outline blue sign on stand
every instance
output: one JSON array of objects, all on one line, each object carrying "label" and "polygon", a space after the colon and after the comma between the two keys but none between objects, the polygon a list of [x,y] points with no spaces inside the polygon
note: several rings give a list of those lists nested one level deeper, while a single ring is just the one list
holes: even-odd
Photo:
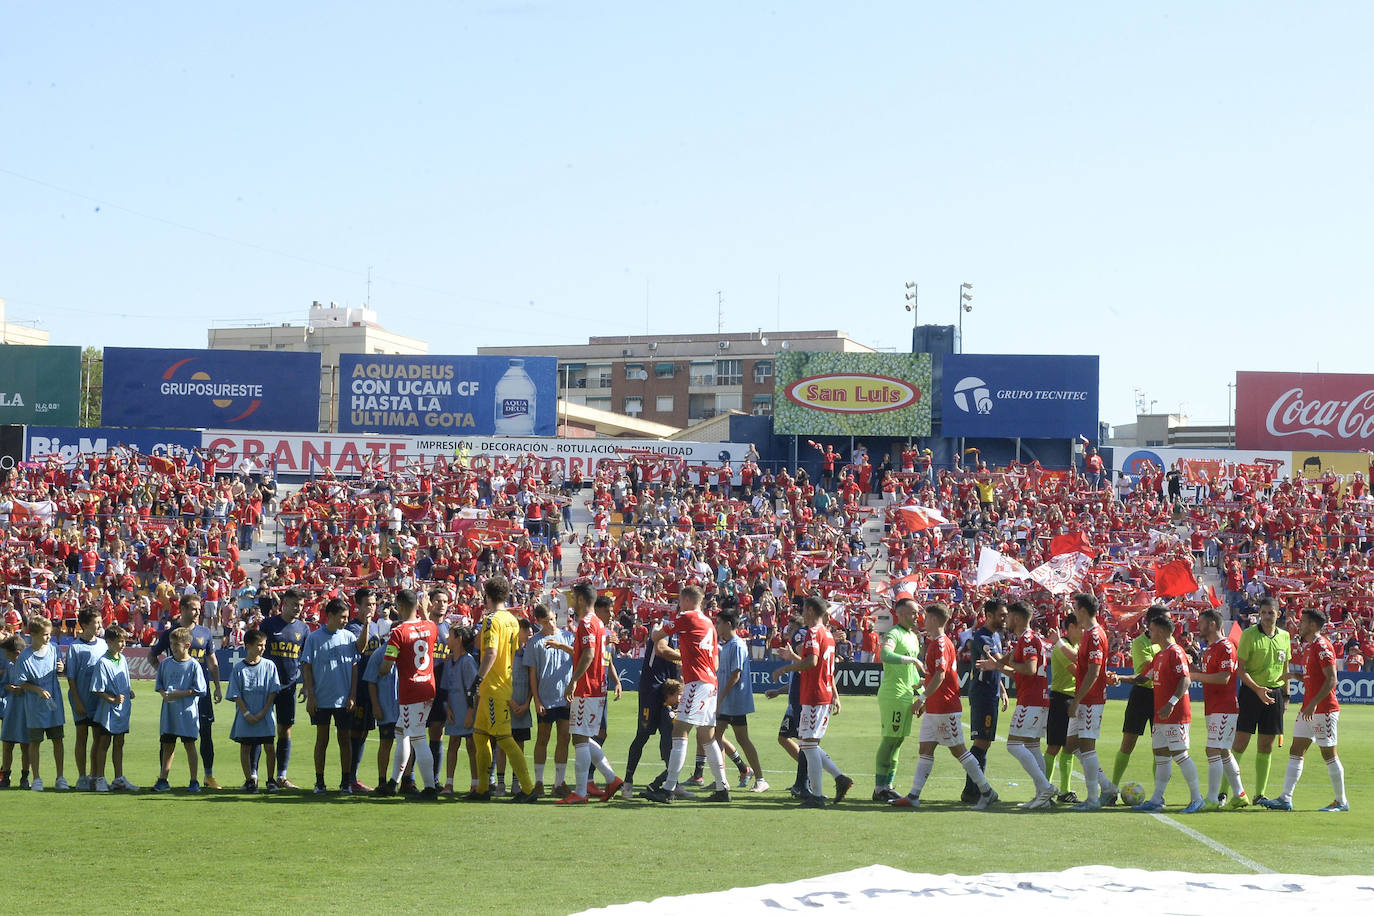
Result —
[{"label": "blue sign on stand", "polygon": [[941,434],[948,437],[985,438],[1075,438],[1082,435],[1096,443],[1098,436],[1099,356],[947,355],[943,361]]}]

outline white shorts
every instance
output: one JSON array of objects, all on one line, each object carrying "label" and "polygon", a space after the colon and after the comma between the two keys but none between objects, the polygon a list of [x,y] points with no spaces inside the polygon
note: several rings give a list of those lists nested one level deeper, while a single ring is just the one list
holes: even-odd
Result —
[{"label": "white shorts", "polygon": [[1026,706],[1018,704],[1013,714],[1008,732],[1009,736],[1039,739],[1045,737],[1049,711],[1047,706]]},{"label": "white shorts", "polygon": [[1173,752],[1186,752],[1189,748],[1189,723],[1169,724],[1154,723],[1152,727],[1152,747],[1157,750],[1163,748]]},{"label": "white shorts", "polygon": [[1300,714],[1296,718],[1293,728],[1293,737],[1311,739],[1318,747],[1335,747],[1337,743],[1337,730],[1339,711],[1325,713],[1315,713],[1309,721]]},{"label": "white shorts", "polygon": [[700,681],[685,683],[677,710],[677,720],[695,726],[710,726],[715,724],[717,697],[717,684]]},{"label": "white shorts", "polygon": [[569,703],[569,734],[587,737],[594,737],[599,733],[606,697],[582,697],[574,696]]},{"label": "white shorts", "polygon": [[1077,708],[1074,718],[1069,721],[1067,736],[1088,740],[1095,740],[1099,739],[1102,722],[1104,705],[1088,705],[1080,703]]},{"label": "white shorts", "polygon": [[927,712],[921,717],[921,726],[918,741],[922,743],[936,743],[942,746],[954,747],[964,743],[960,713],[938,714]]},{"label": "white shorts", "polygon": [[419,703],[403,704],[399,706],[399,714],[395,726],[395,735],[399,738],[406,738],[425,737],[427,724],[432,705],[432,700]]},{"label": "white shorts", "polygon": [[1214,747],[1230,750],[1234,742],[1238,717],[1238,713],[1208,713],[1205,718],[1207,733],[1207,747]]},{"label": "white shorts", "polygon": [[831,707],[830,703],[823,705],[802,705],[798,728],[798,738],[819,740],[824,737],[827,730]]}]

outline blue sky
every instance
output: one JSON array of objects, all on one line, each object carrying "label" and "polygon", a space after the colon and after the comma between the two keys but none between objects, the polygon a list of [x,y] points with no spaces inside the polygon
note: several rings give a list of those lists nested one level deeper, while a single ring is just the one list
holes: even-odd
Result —
[{"label": "blue sky", "polygon": [[966,352],[1102,354],[1102,417],[1116,424],[1132,420],[1136,388],[1160,410],[1184,408],[1197,422],[1221,422],[1235,369],[1368,371],[1364,328],[1371,303],[1371,118],[1374,6],[1361,3],[776,3],[487,3],[6,4],[0,16],[0,291],[12,320],[38,320],[58,344],[203,346],[212,320],[301,321],[311,299],[361,304],[372,267],[372,301],[385,327],[430,340],[432,352],[469,353],[479,346],[584,341],[589,334],[712,332],[722,290],[726,330],[840,328],[872,346],[909,348],[911,316],[902,309],[904,281],[920,282],[922,321],[954,322],[958,284],[974,283]]}]

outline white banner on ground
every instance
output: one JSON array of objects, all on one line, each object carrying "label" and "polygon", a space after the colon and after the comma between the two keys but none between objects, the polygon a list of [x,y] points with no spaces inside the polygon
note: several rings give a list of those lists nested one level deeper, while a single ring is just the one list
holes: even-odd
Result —
[{"label": "white banner on ground", "polygon": [[719,912],[737,916],[748,914],[809,913],[824,909],[847,914],[883,914],[903,912],[968,914],[986,905],[1019,916],[1073,912],[1109,912],[1114,916],[1159,916],[1163,913],[1196,914],[1260,911],[1316,912],[1334,906],[1355,907],[1374,905],[1374,879],[1368,877],[1277,874],[1200,874],[1089,866],[1044,873],[998,873],[973,876],[915,874],[879,864],[846,872],[792,882],[616,905],[585,912],[618,916],[657,916]]}]

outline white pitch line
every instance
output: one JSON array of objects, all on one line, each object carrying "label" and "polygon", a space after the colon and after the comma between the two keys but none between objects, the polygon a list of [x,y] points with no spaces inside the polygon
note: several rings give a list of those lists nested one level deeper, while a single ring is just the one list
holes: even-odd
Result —
[{"label": "white pitch line", "polygon": [[1274,874],[1272,870],[1224,845],[1202,833],[1187,826],[1170,817],[1160,813],[1151,813],[1153,818],[1178,830],[1190,838],[1227,857],[1239,864],[1257,873],[1264,874]]}]

